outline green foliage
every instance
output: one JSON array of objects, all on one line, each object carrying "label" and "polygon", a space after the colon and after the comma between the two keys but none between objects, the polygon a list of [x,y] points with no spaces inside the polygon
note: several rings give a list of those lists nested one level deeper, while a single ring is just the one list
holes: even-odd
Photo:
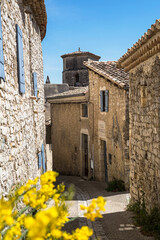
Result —
[{"label": "green foliage", "polygon": [[140,226],[141,226],[143,232],[147,234],[155,236],[155,238],[160,240],[160,209],[156,207],[153,208],[150,212],[150,213],[147,212],[144,200],[144,196],[142,200],[139,200],[133,204],[129,204],[128,206],[128,210],[133,212],[135,213],[134,218],[135,223]]},{"label": "green foliage", "polygon": [[124,181],[116,179],[117,178],[113,178],[113,180],[112,181],[108,183],[108,187],[106,189],[107,191],[114,192],[125,191],[125,188]]}]

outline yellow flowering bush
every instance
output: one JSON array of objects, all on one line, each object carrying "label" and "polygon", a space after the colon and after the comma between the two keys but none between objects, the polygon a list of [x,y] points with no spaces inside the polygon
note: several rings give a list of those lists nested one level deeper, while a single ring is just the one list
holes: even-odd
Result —
[{"label": "yellow flowering bush", "polygon": [[[24,185],[14,192],[14,194],[6,200],[5,198],[0,199],[0,240],[21,240],[25,239],[32,240],[55,240],[59,239],[64,240],[88,240],[93,233],[92,230],[85,226],[80,229],[78,228],[70,234],[63,230],[62,229],[66,223],[70,221],[69,217],[68,210],[65,204],[66,197],[65,192],[65,187],[63,183],[55,187],[56,178],[59,174],[55,172],[49,171],[34,180],[30,180]],[[96,217],[102,217],[101,212],[105,210],[104,208],[105,204],[103,197],[98,197],[97,199],[93,199],[91,203],[88,207],[82,205],[80,209],[84,210],[84,216],[92,221],[94,221]],[[24,206],[19,212],[16,208],[17,203],[22,202]],[[54,200],[52,205],[49,209],[47,206],[50,200]]]}]

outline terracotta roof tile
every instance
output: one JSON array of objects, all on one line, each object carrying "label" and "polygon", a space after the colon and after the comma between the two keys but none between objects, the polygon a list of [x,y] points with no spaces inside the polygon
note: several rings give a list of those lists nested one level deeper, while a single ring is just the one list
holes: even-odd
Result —
[{"label": "terracotta roof tile", "polygon": [[90,69],[109,80],[118,85],[121,87],[129,87],[129,74],[124,71],[125,70],[121,68],[117,68],[116,63],[115,61],[100,62],[96,61],[86,61],[88,62],[84,62],[84,65],[88,67]]},{"label": "terracotta roof tile", "polygon": [[76,51],[71,53],[65,54],[61,56],[63,58],[76,55],[87,55],[97,60],[101,59],[100,58],[100,56],[94,54],[89,52],[82,51],[78,50],[80,51]]}]

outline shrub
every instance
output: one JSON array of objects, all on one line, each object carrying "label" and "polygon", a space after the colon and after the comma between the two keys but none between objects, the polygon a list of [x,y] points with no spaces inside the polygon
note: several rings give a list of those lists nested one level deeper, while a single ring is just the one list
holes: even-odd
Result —
[{"label": "shrub", "polygon": [[156,207],[153,208],[150,212],[150,213],[147,212],[146,207],[144,202],[144,198],[141,200],[139,200],[132,204],[129,204],[127,209],[135,213],[134,217],[133,217],[136,224],[137,224],[140,226],[141,226],[143,232],[147,234],[153,235],[157,238],[155,239],[160,239],[160,209]]},{"label": "shrub", "polygon": [[[56,177],[59,175],[55,172],[49,171],[34,180],[30,180],[24,185],[20,187],[10,196],[6,199],[0,199],[0,240],[8,240],[17,239],[21,240],[25,239],[32,240],[41,240],[45,239],[50,240],[54,240],[58,239],[65,240],[85,240],[89,239],[92,234],[92,229],[90,229],[86,226],[83,226],[80,230],[79,228],[74,231],[70,234],[62,230],[65,224],[70,221],[68,214],[68,210],[65,204],[65,200],[70,199],[70,196],[74,193],[65,192],[65,188],[64,184],[57,185],[55,188]],[[91,203],[88,207],[82,206],[81,205],[81,209],[84,210],[84,216],[92,221],[94,221],[96,217],[102,217],[99,211],[105,211],[104,207],[105,203],[103,197],[98,197],[97,199],[93,199]],[[16,207],[20,202],[24,204],[24,207],[18,211]],[[53,207],[47,208],[48,203],[50,200],[54,200]]]},{"label": "shrub", "polygon": [[106,189],[107,191],[114,192],[121,191],[125,191],[125,188],[124,181],[120,180],[118,180],[115,178],[112,179],[114,180],[108,183],[108,187]]}]

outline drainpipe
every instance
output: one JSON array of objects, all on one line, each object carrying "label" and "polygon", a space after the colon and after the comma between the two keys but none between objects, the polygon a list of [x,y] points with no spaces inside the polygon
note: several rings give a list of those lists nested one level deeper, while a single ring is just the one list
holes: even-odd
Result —
[{"label": "drainpipe", "polygon": [[92,105],[93,120],[93,126],[92,130],[93,128],[92,135],[92,144],[93,142],[92,147],[92,153],[93,167],[93,179],[95,175],[95,167],[94,152],[94,126],[95,118],[94,103],[92,102],[89,103]]}]

